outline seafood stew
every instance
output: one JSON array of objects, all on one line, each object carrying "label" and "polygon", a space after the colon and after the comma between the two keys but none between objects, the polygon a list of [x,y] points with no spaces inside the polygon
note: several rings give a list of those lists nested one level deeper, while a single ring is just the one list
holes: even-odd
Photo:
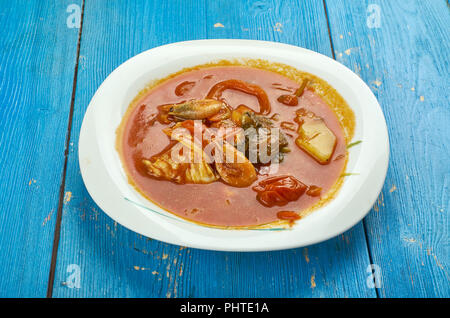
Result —
[{"label": "seafood stew", "polygon": [[333,198],[342,183],[347,160],[347,142],[351,139],[354,128],[354,115],[342,97],[322,79],[287,66],[261,61],[247,61],[243,63],[224,61],[184,70],[154,83],[140,93],[130,105],[117,131],[117,148],[130,183],[145,197],[175,215],[200,224],[228,228],[248,228],[278,224],[290,225]]}]

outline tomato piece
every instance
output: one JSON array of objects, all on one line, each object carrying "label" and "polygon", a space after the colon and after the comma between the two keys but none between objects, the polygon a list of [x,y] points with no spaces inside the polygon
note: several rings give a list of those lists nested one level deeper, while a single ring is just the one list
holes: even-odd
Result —
[{"label": "tomato piece", "polygon": [[187,129],[191,134],[192,135],[194,134],[194,130],[195,124],[193,120],[186,120],[181,123],[181,126]]},{"label": "tomato piece", "polygon": [[287,95],[282,95],[278,97],[277,101],[285,105],[290,106],[297,106],[298,104],[298,97],[302,96],[307,85],[309,81],[308,79],[304,79],[300,87],[296,90],[295,94]]},{"label": "tomato piece", "polygon": [[178,96],[182,96],[186,94],[194,87],[196,83],[191,81],[184,81],[175,88],[175,94]]},{"label": "tomato piece", "polygon": [[297,106],[298,104],[298,97],[295,95],[282,95],[277,98],[277,101],[285,105],[290,106]]},{"label": "tomato piece", "polygon": [[258,114],[266,115],[270,113],[271,109],[269,100],[267,95],[265,91],[260,87],[256,85],[248,83],[244,81],[233,79],[220,82],[214,85],[207,94],[207,98],[212,98],[218,100],[221,98],[223,91],[230,89],[236,90],[255,96],[258,100],[260,108]]},{"label": "tomato piece", "polygon": [[277,213],[277,217],[282,220],[286,220],[293,221],[298,220],[302,217],[300,215],[295,212],[291,211],[281,211]]},{"label": "tomato piece", "polygon": [[170,104],[167,104],[163,105],[157,106],[158,113],[156,117],[156,120],[162,124],[170,124],[171,122],[171,120],[168,113],[170,110],[171,105]]},{"label": "tomato piece", "polygon": [[282,121],[284,122],[281,122],[280,127],[285,130],[296,131],[296,127],[294,123],[286,121]]},{"label": "tomato piece", "polygon": [[281,206],[286,204],[287,202],[282,196],[275,191],[264,191],[266,192],[259,193],[257,196],[258,201],[264,205],[267,206],[271,207],[272,206],[277,205]]},{"label": "tomato piece", "polygon": [[322,189],[323,188],[314,185],[310,185],[307,190],[306,193],[308,195],[314,197],[320,196]]},{"label": "tomato piece", "polygon": [[252,189],[257,192],[257,200],[262,204],[268,207],[276,206],[282,206],[286,204],[291,201],[295,201],[307,190],[307,186],[292,176],[286,175],[284,176],[280,176],[270,177],[260,182],[255,186]]},{"label": "tomato piece", "polygon": [[243,125],[242,124],[242,117],[244,113],[248,112],[252,112],[254,111],[245,105],[242,104],[232,111],[231,118],[233,122],[239,126]]}]

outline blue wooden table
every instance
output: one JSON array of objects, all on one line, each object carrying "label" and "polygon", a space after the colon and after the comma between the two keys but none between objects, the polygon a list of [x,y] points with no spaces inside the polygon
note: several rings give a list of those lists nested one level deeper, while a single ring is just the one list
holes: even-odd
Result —
[{"label": "blue wooden table", "polygon": [[[450,8],[445,0],[412,1],[400,0],[347,1],[343,0],[259,1],[199,0],[110,1],[104,0],[14,1],[1,0],[0,8],[0,121],[0,297],[368,297],[449,297],[449,273],[450,125],[449,86],[450,60]],[[386,182],[377,202],[365,219],[343,235],[314,246],[277,252],[233,253],[206,251],[174,246],[140,236],[115,223],[98,208],[85,189],[79,170],[77,146],[82,119],[88,104],[97,88],[110,72],[127,59],[145,50],[171,42],[208,38],[239,38],[277,41],[304,47],[332,57],[356,72],[372,89],[384,111],[390,135],[391,157]],[[371,278],[375,275],[378,281],[375,287]]]}]

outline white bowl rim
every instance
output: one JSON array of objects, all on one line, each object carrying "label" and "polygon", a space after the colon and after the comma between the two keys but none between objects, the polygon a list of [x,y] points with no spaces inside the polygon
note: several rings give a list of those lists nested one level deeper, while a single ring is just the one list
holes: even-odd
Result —
[{"label": "white bowl rim", "polygon": [[[252,40],[217,39],[179,42],[157,47],[143,52],[129,59],[113,71],[102,83],[93,97],[86,111],[81,128],[79,142],[79,161],[81,173],[88,192],[100,208],[115,221],[131,230],[148,237],[173,244],[202,249],[229,251],[259,251],[278,250],[305,246],[324,241],[345,232],[362,219],[370,210],[382,189],[387,172],[389,157],[389,142],[385,119],[381,108],[371,90],[358,76],[345,66],[322,54],[300,47],[274,42]],[[218,60],[235,58],[263,59],[287,64],[321,77],[333,86],[346,100],[356,114],[356,128],[354,140],[364,141],[357,147],[351,148],[347,169],[360,174],[346,179],[336,198],[328,204],[301,220],[291,230],[279,231],[228,230],[207,227],[184,221],[163,210],[144,198],[128,183],[115,147],[115,131],[130,102],[145,85],[153,79],[162,78],[184,68]],[[142,206],[154,209],[157,213],[150,213]]]}]

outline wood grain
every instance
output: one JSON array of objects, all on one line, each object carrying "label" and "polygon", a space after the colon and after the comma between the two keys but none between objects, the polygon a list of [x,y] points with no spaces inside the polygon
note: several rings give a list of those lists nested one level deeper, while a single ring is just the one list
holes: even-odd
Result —
[{"label": "wood grain", "polygon": [[[0,275],[0,297],[45,297],[47,288],[55,223],[64,158],[65,145],[76,57],[78,29],[66,27],[66,4],[56,1],[52,2],[30,1],[25,4],[19,5],[10,1],[1,1],[0,6],[0,22],[3,28],[0,40],[0,173]],[[81,1],[71,1],[75,4]]]},{"label": "wood grain", "polygon": [[[174,246],[142,237],[116,224],[97,207],[84,188],[79,170],[76,146],[83,116],[90,99],[104,78],[118,65],[139,52],[166,43],[191,39],[231,37],[281,41],[306,47],[331,56],[331,51],[323,4],[317,1],[288,2],[254,1],[235,2],[225,1],[197,1],[119,2],[87,0],[85,7],[73,128],[65,190],[73,195],[64,205],[60,245],[58,255],[53,297],[303,297],[376,297],[375,291],[366,287],[366,270],[369,260],[362,224],[358,225],[340,237],[308,248],[266,253],[229,253],[205,251]],[[69,288],[67,281],[71,273],[67,271],[70,264],[77,264],[81,270],[81,288]]]},{"label": "wood grain", "polygon": [[380,13],[380,28],[369,28],[373,23],[367,23],[374,11],[367,7],[369,3],[334,0],[326,1],[330,21],[331,33],[337,59],[360,75],[372,89],[379,101],[386,117],[390,137],[391,155],[389,170],[384,188],[367,221],[369,243],[374,262],[381,267],[382,287],[379,291],[382,297],[449,297],[448,246],[448,225],[450,170],[448,159],[450,152],[449,62],[450,44],[449,28],[450,22],[449,8],[445,1],[369,1],[378,6]]},{"label": "wood grain", "polygon": [[[78,4],[81,8],[81,0],[44,2],[35,0],[24,3],[0,2],[0,22],[4,28],[0,43],[0,175],[0,297],[45,297],[51,262],[56,217],[66,150],[68,162],[64,186],[61,230],[53,292],[54,297],[374,297],[449,297],[448,248],[448,224],[450,168],[447,162],[450,154],[449,59],[449,6],[444,0],[422,1],[352,1],[336,0],[314,1],[250,1],[200,0],[124,1],[86,0],[76,85],[76,95],[72,96],[79,29],[67,27],[67,5]],[[239,38],[277,41],[305,47],[337,59],[361,76],[377,97],[386,116],[391,144],[391,160],[385,186],[378,201],[365,221],[366,234],[362,223],[335,239],[305,248],[263,253],[230,253],[205,251],[170,245],[140,236],[120,226],[107,217],[92,200],[84,187],[79,170],[77,147],[80,127],[87,105],[101,82],[122,62],[147,49],[172,42],[205,38]],[[367,267],[372,261],[381,269],[381,289],[367,288]],[[65,149],[70,107],[74,96],[74,111],[69,148]],[[72,263],[80,268],[80,288],[71,287]],[[379,28],[373,19],[378,9],[380,13]]]}]

